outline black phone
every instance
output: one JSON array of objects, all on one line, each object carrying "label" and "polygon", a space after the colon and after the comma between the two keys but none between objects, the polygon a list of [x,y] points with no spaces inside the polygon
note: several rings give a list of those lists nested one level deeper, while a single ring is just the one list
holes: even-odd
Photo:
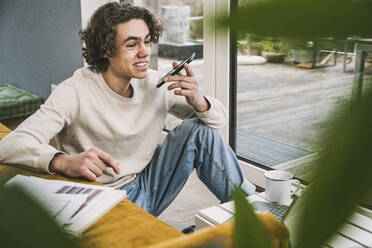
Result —
[{"label": "black phone", "polygon": [[162,86],[165,83],[164,78],[166,78],[168,76],[174,75],[178,73],[178,72],[184,68],[184,64],[187,63],[189,64],[195,57],[195,52],[193,52],[190,56],[178,64],[176,68],[173,69],[160,79],[156,86],[158,88]]}]

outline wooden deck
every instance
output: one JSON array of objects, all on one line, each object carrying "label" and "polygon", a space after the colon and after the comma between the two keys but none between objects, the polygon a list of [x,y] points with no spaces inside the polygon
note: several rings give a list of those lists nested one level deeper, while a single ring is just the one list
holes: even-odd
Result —
[{"label": "wooden deck", "polygon": [[341,68],[337,67],[329,67],[313,69],[305,69],[297,68],[293,65],[277,64],[266,64],[261,66],[254,66],[248,67],[239,66],[238,70],[237,125],[239,129],[252,131],[296,146],[307,148],[312,150],[317,148],[316,139],[317,134],[318,134],[328,127],[321,124],[337,106],[344,102],[349,100],[351,96],[352,78],[352,74],[348,73],[343,73]]},{"label": "wooden deck", "polygon": [[[237,129],[262,135],[289,145],[303,148],[320,153],[322,140],[328,129],[337,109],[341,104],[346,103],[351,99],[351,95],[353,74],[343,72],[341,63],[335,66],[311,69],[296,68],[293,64],[278,64],[268,63],[264,65],[244,66],[238,66],[237,123]],[[311,169],[317,157],[300,162],[296,161],[291,165],[286,165],[299,177],[309,180],[311,176]],[[371,87],[371,74],[368,66],[364,80],[369,82],[364,84],[365,88]],[[244,149],[244,141],[238,135],[237,140],[238,147],[243,146],[239,149]]]}]

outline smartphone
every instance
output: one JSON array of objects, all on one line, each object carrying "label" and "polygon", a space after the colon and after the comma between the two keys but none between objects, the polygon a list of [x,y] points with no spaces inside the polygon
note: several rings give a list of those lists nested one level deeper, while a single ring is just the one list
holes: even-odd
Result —
[{"label": "smartphone", "polygon": [[160,79],[156,86],[158,88],[162,86],[165,83],[164,78],[168,77],[169,76],[177,74],[178,72],[184,68],[184,64],[187,63],[189,64],[195,57],[195,52],[193,52],[190,56],[178,64],[176,68],[173,69]]}]

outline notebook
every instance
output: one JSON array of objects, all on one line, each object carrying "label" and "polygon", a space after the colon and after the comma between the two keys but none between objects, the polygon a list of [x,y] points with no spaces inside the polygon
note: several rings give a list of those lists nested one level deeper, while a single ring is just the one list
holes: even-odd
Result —
[{"label": "notebook", "polygon": [[[205,209],[199,210],[196,218],[196,222],[204,222],[209,221],[207,225],[212,226],[224,223],[232,220],[234,215],[234,202],[230,201],[217,206],[213,206]],[[295,201],[289,202],[285,204],[280,204],[268,202],[262,195],[255,194],[248,197],[248,199],[255,209],[256,213],[266,212],[270,212],[283,221],[294,204]],[[198,219],[198,216],[202,216],[203,220]],[[199,223],[204,227],[206,223]]]},{"label": "notebook", "polygon": [[294,206],[299,196],[295,196],[290,205],[286,205],[278,203],[273,202],[261,201],[256,201],[252,202],[252,205],[256,212],[263,213],[271,213],[283,222],[285,222],[285,220]]}]

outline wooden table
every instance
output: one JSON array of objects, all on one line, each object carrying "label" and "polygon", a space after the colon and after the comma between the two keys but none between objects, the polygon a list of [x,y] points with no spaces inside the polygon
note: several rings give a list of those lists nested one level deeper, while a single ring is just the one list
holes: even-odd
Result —
[{"label": "wooden table", "polygon": [[[83,235],[79,238],[83,244],[87,247],[145,247],[151,244],[155,244],[174,237],[182,236],[182,233],[153,216],[128,200],[123,200],[83,233]],[[19,174],[31,176],[35,176],[47,179],[66,180],[83,183],[90,183],[86,181],[74,179],[68,179],[59,175],[51,175],[34,172],[30,170],[15,166],[0,164],[0,183],[3,184],[15,175]]]}]

